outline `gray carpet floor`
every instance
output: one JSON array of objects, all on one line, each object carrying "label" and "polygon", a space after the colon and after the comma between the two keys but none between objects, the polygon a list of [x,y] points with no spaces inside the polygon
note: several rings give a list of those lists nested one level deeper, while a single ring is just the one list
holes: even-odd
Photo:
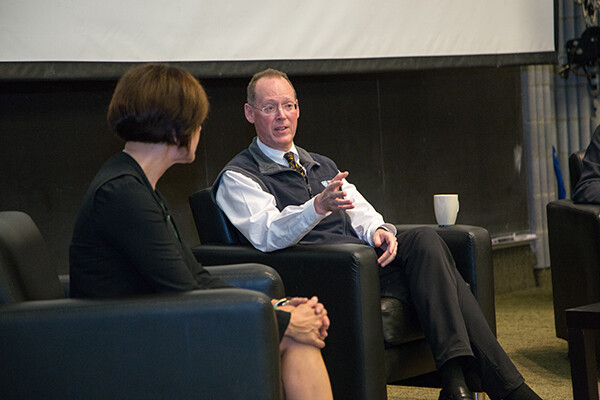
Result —
[{"label": "gray carpet floor", "polygon": [[[572,399],[572,393],[569,362],[567,353],[568,349],[567,341],[556,338],[554,330],[554,320],[551,287],[542,287],[511,293],[496,295],[496,310],[498,339],[530,386],[545,400],[565,400]],[[437,400],[439,395],[439,389],[392,386],[388,386],[388,400]]]}]

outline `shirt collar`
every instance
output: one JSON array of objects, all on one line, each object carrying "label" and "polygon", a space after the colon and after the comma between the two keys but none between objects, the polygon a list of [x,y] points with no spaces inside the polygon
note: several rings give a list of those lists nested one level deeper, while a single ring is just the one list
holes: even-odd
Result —
[{"label": "shirt collar", "polygon": [[[270,159],[276,163],[283,166],[288,166],[288,163],[283,156],[287,152],[271,148],[260,141],[257,136],[257,144],[260,150]],[[293,152],[296,162],[300,161],[299,160],[299,154],[294,143],[289,151]]]}]

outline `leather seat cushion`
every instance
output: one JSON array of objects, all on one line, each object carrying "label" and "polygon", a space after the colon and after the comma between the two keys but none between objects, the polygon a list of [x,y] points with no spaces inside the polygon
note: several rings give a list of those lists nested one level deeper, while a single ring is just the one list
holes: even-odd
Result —
[{"label": "leather seat cushion", "polygon": [[389,297],[383,297],[381,300],[381,307],[383,323],[383,330],[385,346],[390,347],[417,340],[423,339],[424,335],[414,309],[409,305],[395,298]]}]

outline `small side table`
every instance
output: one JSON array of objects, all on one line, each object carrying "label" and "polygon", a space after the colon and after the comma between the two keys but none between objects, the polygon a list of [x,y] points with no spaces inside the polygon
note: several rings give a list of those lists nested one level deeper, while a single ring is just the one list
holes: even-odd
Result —
[{"label": "small side table", "polygon": [[574,400],[598,400],[598,387],[596,359],[596,341],[595,330],[600,330],[600,302],[588,305],[582,306],[566,310],[566,316],[568,331],[569,359],[570,357],[572,383]]}]

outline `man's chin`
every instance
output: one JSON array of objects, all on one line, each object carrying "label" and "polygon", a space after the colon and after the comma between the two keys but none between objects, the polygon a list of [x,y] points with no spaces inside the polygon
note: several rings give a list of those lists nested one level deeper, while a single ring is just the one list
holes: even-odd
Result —
[{"label": "man's chin", "polygon": [[291,149],[293,141],[293,136],[291,135],[286,135],[275,138],[274,140],[269,141],[269,143],[263,143],[272,148],[283,151],[287,151]]}]

